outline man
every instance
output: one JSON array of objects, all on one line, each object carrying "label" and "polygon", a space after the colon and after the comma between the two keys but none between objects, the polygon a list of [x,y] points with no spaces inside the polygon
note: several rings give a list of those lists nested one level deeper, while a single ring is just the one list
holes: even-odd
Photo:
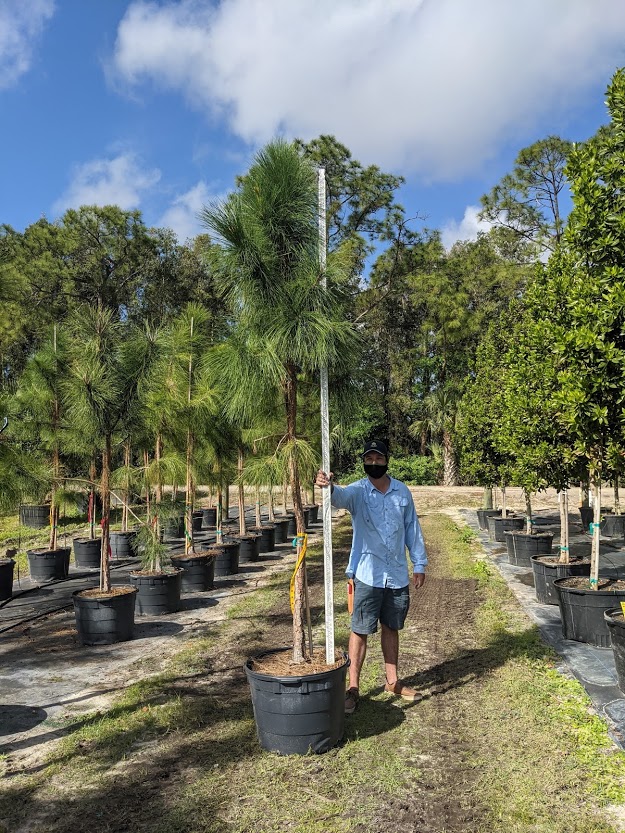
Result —
[{"label": "man", "polygon": [[408,700],[417,699],[417,692],[398,679],[399,630],[403,628],[409,606],[409,579],[406,548],[412,562],[414,587],[418,589],[424,585],[427,559],[424,543],[412,496],[406,485],[388,476],[388,448],[380,439],[366,442],[362,456],[366,477],[345,487],[337,486],[322,470],[317,473],[316,486],[331,487],[333,507],[347,509],[352,515],[353,534],[352,547],[346,573],[353,586],[353,607],[349,645],[349,685],[345,700],[345,714],[353,713],[359,702],[359,679],[366,652],[368,635],[377,631],[378,620],[381,626],[381,645],[384,658],[386,677],[385,690]]}]

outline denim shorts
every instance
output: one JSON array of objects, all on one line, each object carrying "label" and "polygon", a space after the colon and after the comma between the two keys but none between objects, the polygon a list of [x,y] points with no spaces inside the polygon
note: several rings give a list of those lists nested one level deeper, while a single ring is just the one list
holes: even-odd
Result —
[{"label": "denim shorts", "polygon": [[351,631],[361,635],[376,633],[378,622],[393,630],[402,630],[409,608],[410,599],[408,585],[402,588],[379,588],[370,586],[354,579],[354,605],[351,620]]}]

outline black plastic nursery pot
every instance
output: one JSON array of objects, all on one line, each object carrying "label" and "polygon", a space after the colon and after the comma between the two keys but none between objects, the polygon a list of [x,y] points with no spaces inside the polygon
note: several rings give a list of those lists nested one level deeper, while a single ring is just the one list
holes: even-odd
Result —
[{"label": "black plastic nursery pot", "polygon": [[318,521],[318,516],[319,506],[316,504],[312,504],[305,507],[305,511],[308,511],[309,515],[309,524],[316,524]]},{"label": "black plastic nursery pot", "polygon": [[[345,654],[341,665],[319,673],[296,676],[273,676],[254,670],[254,659],[249,659],[244,666],[251,692],[258,739],[262,748],[284,755],[296,754],[323,753],[334,747],[342,738],[344,729],[344,713],[345,681],[349,660]],[[290,649],[281,649],[261,655],[275,654]]]},{"label": "black plastic nursery pot", "polygon": [[86,645],[104,645],[132,639],[134,632],[135,598],[137,593],[136,588],[129,586],[113,586],[110,594],[105,595],[96,590],[78,590],[72,594],[77,628],[80,641]]},{"label": "black plastic nursery pot", "polygon": [[553,585],[554,580],[576,576],[590,576],[590,559],[573,559],[567,564],[559,563],[558,556],[535,555],[530,558],[534,579],[536,598],[539,603],[557,605],[558,601],[557,592]]},{"label": "black plastic nursery pot", "polygon": [[214,589],[215,552],[200,551],[188,554],[171,555],[171,562],[173,566],[181,570],[181,593],[205,592]]},{"label": "black plastic nursery pot", "polygon": [[137,589],[135,612],[140,615],[163,615],[177,611],[180,607],[180,603],[182,579],[182,569],[174,568],[170,571],[159,573],[150,573],[138,571],[130,573],[129,577],[132,585]]},{"label": "black plastic nursery pot", "polygon": [[239,564],[257,562],[259,559],[260,551],[261,535],[256,533],[251,532],[244,535],[240,535],[238,538],[240,544],[239,549]]},{"label": "black plastic nursery pot", "polygon": [[587,506],[580,506],[579,510],[581,518],[583,530],[588,533],[590,525],[593,521],[594,513],[593,507]]},{"label": "black plastic nursery pot", "polygon": [[610,634],[618,681],[618,685],[621,691],[625,693],[625,617],[621,608],[610,608],[604,612],[604,618]]},{"label": "black plastic nursery pot", "polygon": [[[609,648],[611,644],[610,634],[604,616],[605,611],[618,605],[621,601],[625,601],[625,583],[619,582],[623,589],[614,589],[615,582],[601,579],[599,589],[591,591],[584,579],[574,578],[559,579],[554,581],[561,613],[563,635],[565,639],[588,643],[596,647]],[[587,586],[575,586],[581,583]]]},{"label": "black plastic nursery pot", "polygon": [[290,515],[285,517],[279,517],[274,519],[275,531],[275,538],[276,544],[282,544],[290,541],[289,534],[289,528],[291,521]]},{"label": "black plastic nursery pot", "polygon": [[625,515],[606,515],[601,522],[601,534],[606,537],[625,537]]},{"label": "black plastic nursery pot", "polygon": [[211,507],[203,509],[203,528],[212,528],[216,527],[217,511],[217,507]]},{"label": "black plastic nursery pot", "polygon": [[297,522],[295,516],[289,517],[289,523],[287,529],[287,541],[292,540],[297,534]]},{"label": "black plastic nursery pot", "polygon": [[481,529],[488,530],[488,517],[501,516],[501,509],[478,509],[477,512],[478,524]]},{"label": "black plastic nursery pot", "polygon": [[137,532],[133,530],[124,532],[118,531],[110,532],[110,542],[111,558],[121,559],[134,558],[136,555],[136,544]]},{"label": "black plastic nursery pot", "polygon": [[260,554],[264,553],[273,552],[276,548],[275,525],[270,524],[259,527],[252,527],[250,531],[260,534],[259,550]]},{"label": "black plastic nursery pot", "polygon": [[218,553],[215,561],[215,577],[237,574],[239,571],[239,562],[240,544],[238,539],[235,541],[224,541],[220,544],[215,545],[215,551]]},{"label": "black plastic nursery pot", "polygon": [[102,542],[100,538],[77,538],[73,540],[74,556],[76,566],[82,568],[90,569],[99,568],[101,563],[101,550]]},{"label": "black plastic nursery pot", "polygon": [[185,530],[184,518],[176,518],[166,521],[163,527],[163,540],[167,541],[171,541],[184,538]]},{"label": "black plastic nursery pot", "polygon": [[12,598],[13,574],[15,562],[13,559],[8,558],[0,559],[0,600],[4,600]]},{"label": "black plastic nursery pot", "polygon": [[25,505],[20,505],[20,523],[26,526],[39,529],[44,528],[50,523],[50,505]]},{"label": "black plastic nursery pot", "polygon": [[198,511],[193,511],[192,518],[192,527],[193,531],[201,531],[203,526],[203,509]]},{"label": "black plastic nursery pot", "polygon": [[31,579],[42,581],[65,579],[68,575],[71,548],[67,547],[54,550],[42,549],[28,550],[27,555],[29,566],[29,571]]},{"label": "black plastic nursery pot", "polygon": [[552,552],[553,533],[544,533],[528,534],[522,531],[510,530],[506,530],[504,534],[508,551],[509,563],[515,566],[522,567],[531,568],[532,564],[531,560],[532,556],[539,555],[548,555]]},{"label": "black plastic nursery pot", "polygon": [[505,541],[504,535],[505,531],[510,531],[515,530],[519,531],[523,529],[525,522],[523,517],[509,515],[504,518],[496,516],[488,516],[488,527],[490,539],[503,544]]}]

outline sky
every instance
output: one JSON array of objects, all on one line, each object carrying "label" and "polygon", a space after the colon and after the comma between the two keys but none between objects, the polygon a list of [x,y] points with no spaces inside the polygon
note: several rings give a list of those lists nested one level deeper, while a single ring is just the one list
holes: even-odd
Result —
[{"label": "sky", "polygon": [[67,208],[88,204],[117,204],[126,209],[140,209],[147,225],[172,227],[181,243],[203,231],[197,213],[211,200],[223,198],[263,144],[275,136],[308,140],[330,133],[350,149],[354,158],[406,178],[398,198],[417,227],[440,228],[445,245],[477,235],[480,197],[511,169],[518,150],[551,134],[582,142],[606,122],[605,89],[616,67],[625,65],[625,0],[204,0],[0,0],[0,221],[20,231],[43,216],[56,221]]}]

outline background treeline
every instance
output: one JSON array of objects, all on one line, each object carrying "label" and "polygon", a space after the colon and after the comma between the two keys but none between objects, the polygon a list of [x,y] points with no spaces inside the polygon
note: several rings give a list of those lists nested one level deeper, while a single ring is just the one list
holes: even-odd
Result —
[{"label": "background treeline", "polygon": [[[462,398],[474,378],[478,348],[495,322],[504,321],[511,300],[521,303],[529,280],[561,239],[569,206],[565,166],[571,145],[552,136],[521,151],[514,169],[483,198],[483,216],[493,227],[473,242],[459,242],[446,252],[439,231],[426,228],[421,217],[408,217],[396,198],[404,179],[360,163],[331,135],[307,143],[295,142],[300,156],[326,168],[328,196],[328,246],[337,265],[332,281],[340,296],[340,314],[360,336],[357,356],[333,367],[333,468],[349,475],[364,437],[386,437],[395,459],[394,473],[412,482],[452,484],[480,480],[478,469],[462,463],[463,448],[468,461],[471,453],[459,442],[458,423]],[[140,327],[154,334],[181,318],[192,304],[202,308],[202,325],[211,344],[228,343],[241,317],[240,296],[228,294],[218,273],[224,264],[213,232],[180,244],[169,229],[146,227],[139,211],[124,211],[114,206],[83,206],[52,222],[42,218],[22,232],[3,225],[0,238],[0,388],[3,412],[12,416],[8,437],[32,449],[45,440],[23,392],[29,384],[32,391],[33,358],[56,342],[57,357],[63,340],[70,337],[84,307],[103,310],[122,328]],[[295,366],[300,379],[297,434],[316,444],[316,372]],[[78,470],[71,448],[80,450],[77,438],[64,458],[65,474]],[[266,307],[266,327],[272,328],[274,315],[289,315],[289,310]],[[121,464],[125,439],[120,434],[113,450]],[[246,440],[274,433],[265,416],[265,434],[252,431]],[[72,425],[64,425],[61,432],[67,437]],[[46,459],[54,458],[51,440]]]}]

